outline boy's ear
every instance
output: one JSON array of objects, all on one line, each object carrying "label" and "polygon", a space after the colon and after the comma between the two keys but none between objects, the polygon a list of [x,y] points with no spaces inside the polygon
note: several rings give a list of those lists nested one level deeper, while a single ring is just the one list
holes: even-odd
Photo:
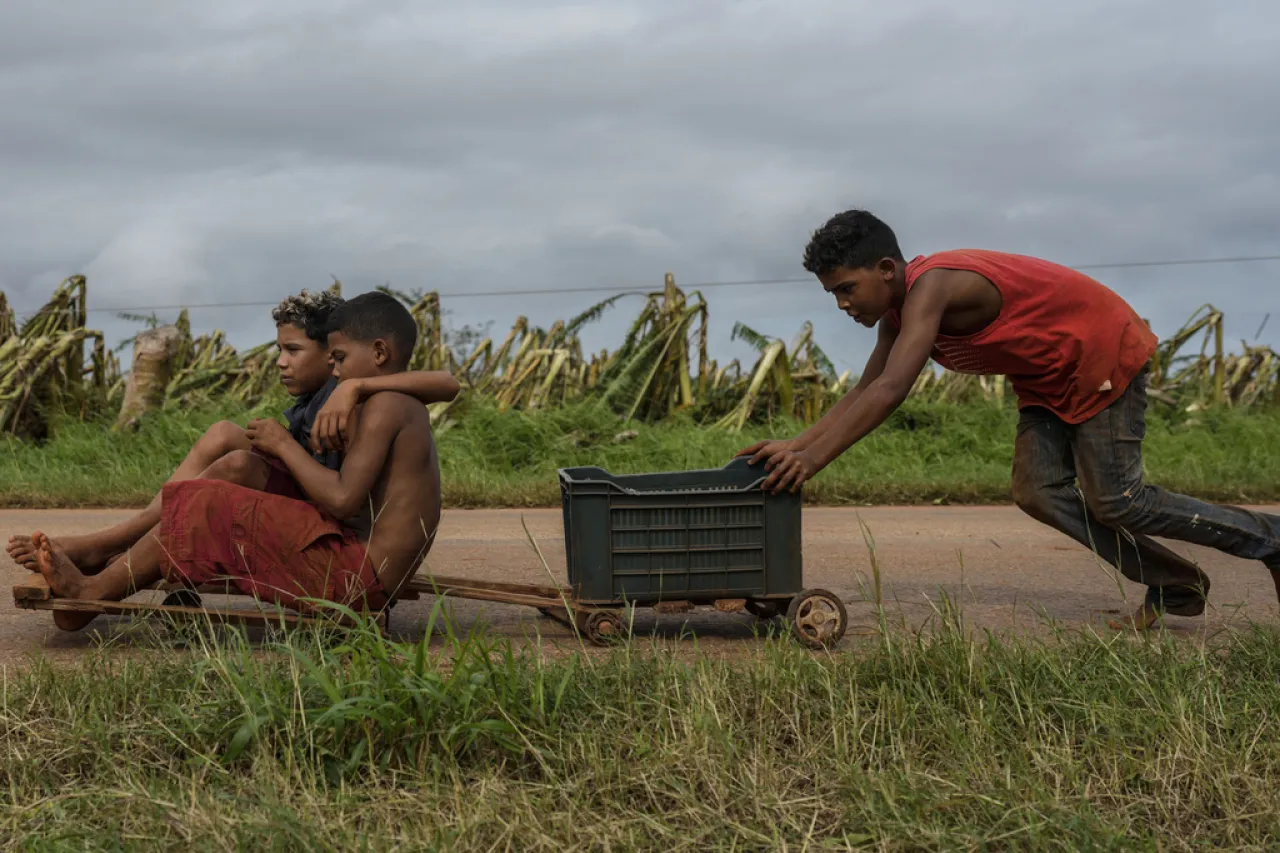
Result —
[{"label": "boy's ear", "polygon": [[392,352],[388,342],[380,338],[373,341],[373,352],[375,365],[381,368],[391,360]]}]

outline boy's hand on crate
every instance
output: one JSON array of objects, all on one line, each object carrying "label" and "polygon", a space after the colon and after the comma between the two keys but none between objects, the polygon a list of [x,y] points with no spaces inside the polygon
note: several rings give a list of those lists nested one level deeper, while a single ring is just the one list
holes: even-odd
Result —
[{"label": "boy's hand on crate", "polygon": [[795,440],[764,440],[756,443],[738,452],[734,458],[750,456],[749,464],[757,465],[783,451],[794,449]]},{"label": "boy's hand on crate", "polygon": [[822,466],[817,461],[807,450],[783,449],[770,456],[765,467],[771,472],[761,487],[776,494],[786,491],[797,493],[805,483],[818,473]]}]

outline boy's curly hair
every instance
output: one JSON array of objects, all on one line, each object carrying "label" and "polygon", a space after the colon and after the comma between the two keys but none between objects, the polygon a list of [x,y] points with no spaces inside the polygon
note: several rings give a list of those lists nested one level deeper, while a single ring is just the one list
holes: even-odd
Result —
[{"label": "boy's curly hair", "polygon": [[873,266],[885,257],[904,260],[895,235],[891,228],[868,211],[854,209],[837,214],[815,232],[804,253],[803,266],[809,272],[820,275],[839,267],[852,270]]},{"label": "boy's curly hair", "polygon": [[322,344],[327,342],[329,318],[334,309],[343,304],[342,297],[329,291],[313,292],[303,289],[298,295],[287,297],[272,311],[272,317],[277,327],[288,324],[304,330],[308,338]]}]

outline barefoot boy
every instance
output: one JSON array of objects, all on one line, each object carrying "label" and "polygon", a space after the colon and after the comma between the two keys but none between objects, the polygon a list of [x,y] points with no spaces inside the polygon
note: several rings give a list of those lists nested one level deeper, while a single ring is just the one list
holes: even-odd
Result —
[{"label": "barefoot boy", "polygon": [[1202,614],[1210,580],[1196,566],[1148,537],[1159,536],[1205,545],[1239,557],[1261,561],[1270,569],[1280,595],[1280,517],[1196,500],[1144,483],[1141,446],[1145,434],[1146,372],[1158,340],[1128,304],[1097,281],[1064,267],[1030,257],[975,250],[947,251],[906,262],[892,230],[867,211],[852,210],[835,216],[813,235],[803,262],[845,313],[866,327],[878,326],[878,340],[859,383],[815,425],[793,440],[762,442],[739,453],[767,463],[766,490],[794,490],[879,425],[904,401],[930,356],[943,367],[965,373],[1009,376],[1021,408],[1013,470],[1013,498],[1026,513],[1092,548],[1130,579],[1148,586],[1145,604],[1131,617],[1136,627],[1150,627],[1163,612],[1191,616]]},{"label": "barefoot boy", "polygon": [[[332,312],[343,300],[334,293],[305,291],[286,299],[271,313],[277,327],[278,367],[281,383],[297,402],[284,413],[294,441],[313,450],[316,459],[335,471],[341,464],[341,432],[356,405],[376,391],[389,390],[410,394],[425,403],[452,400],[460,390],[457,382],[446,372],[416,372],[370,377],[346,384],[336,396],[326,328]],[[224,480],[271,493],[305,500],[305,493],[278,459],[254,450],[242,426],[224,420],[209,428],[166,482],[171,483],[195,478]],[[98,532],[56,540],[68,557],[87,574],[99,572],[108,561],[133,545],[160,521],[160,497],[158,493],[146,510],[121,523]],[[30,536],[13,536],[6,549],[15,562],[35,572],[35,550]]]},{"label": "barefoot boy", "polygon": [[[117,601],[162,579],[193,586],[228,577],[242,592],[306,611],[306,599],[323,599],[378,610],[397,592],[428,551],[440,516],[439,468],[428,413],[421,402],[403,393],[375,393],[361,408],[340,470],[326,468],[275,420],[254,420],[245,431],[253,448],[279,460],[311,499],[307,502],[222,481],[196,479],[167,483],[162,490],[160,522],[148,535],[96,575],[83,574],[63,548],[38,532],[33,537],[36,563],[56,597]],[[339,306],[330,318],[330,345],[339,382],[402,372],[414,347],[417,330],[411,315],[395,298],[379,293],[366,293]],[[94,618],[87,614],[69,614],[80,618],[59,626],[74,630]],[[367,527],[345,521],[366,515],[373,520]]]}]

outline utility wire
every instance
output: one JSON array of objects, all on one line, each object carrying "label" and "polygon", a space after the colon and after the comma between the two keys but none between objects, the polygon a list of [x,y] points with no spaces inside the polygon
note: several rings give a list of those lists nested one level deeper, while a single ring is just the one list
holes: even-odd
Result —
[{"label": "utility wire", "polygon": [[[494,291],[463,291],[438,294],[441,300],[450,299],[508,297],[528,295],[556,295],[586,293],[606,294],[651,293],[659,289],[652,286],[602,286]],[[1140,261],[1068,265],[1079,271],[1092,270],[1211,265],[1276,261],[1280,261],[1280,254],[1274,255],[1244,256],[1155,261]],[[87,313],[135,313],[155,311],[253,307],[274,307],[280,303],[279,299],[272,301],[245,301],[213,303],[87,308]],[[719,287],[758,286],[762,285],[807,283],[813,281],[812,277],[783,278],[678,283],[682,290],[688,291]],[[23,317],[37,314],[38,310],[17,313]]]}]

